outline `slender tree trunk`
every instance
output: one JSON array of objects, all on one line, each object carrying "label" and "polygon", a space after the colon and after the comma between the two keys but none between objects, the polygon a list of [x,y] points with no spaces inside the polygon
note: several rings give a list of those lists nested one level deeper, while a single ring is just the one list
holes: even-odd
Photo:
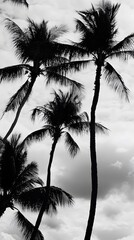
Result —
[{"label": "slender tree trunk", "polygon": [[19,117],[22,109],[28,99],[29,96],[32,90],[34,84],[36,80],[37,75],[33,75],[31,79],[31,81],[29,85],[29,87],[25,96],[19,106],[14,120],[8,131],[3,139],[4,141],[7,140],[7,139],[12,132],[14,128],[15,127]]},{"label": "slender tree trunk", "polygon": [[96,73],[95,86],[95,90],[91,108],[91,114],[90,133],[90,147],[91,165],[91,189],[92,187],[91,194],[91,200],[90,205],[89,216],[86,231],[84,240],[90,240],[92,232],[95,217],[96,207],[97,198],[98,188],[98,183],[97,164],[96,149],[95,130],[95,114],[98,101],[99,97],[100,87],[101,69],[101,65],[98,65],[97,68]]},{"label": "slender tree trunk", "polygon": [[45,210],[47,210],[49,207],[49,194],[50,190],[51,178],[51,167],[52,163],[55,150],[58,139],[55,139],[52,145],[51,151],[50,153],[50,157],[47,171],[47,175],[46,188],[46,197],[45,197],[39,213],[35,224],[33,232],[31,236],[30,240],[35,240],[36,235],[42,220],[43,215]]}]

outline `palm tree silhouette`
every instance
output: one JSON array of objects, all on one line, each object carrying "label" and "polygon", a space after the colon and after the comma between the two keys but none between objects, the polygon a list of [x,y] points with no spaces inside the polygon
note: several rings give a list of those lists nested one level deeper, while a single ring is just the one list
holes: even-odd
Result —
[{"label": "palm tree silhouette", "polygon": [[121,59],[126,60],[130,57],[134,57],[134,51],[133,47],[134,39],[134,34],[129,35],[119,42],[115,41],[115,38],[117,33],[116,22],[115,18],[117,13],[120,6],[119,4],[112,4],[108,1],[102,1],[97,8],[92,7],[90,11],[79,11],[78,13],[82,20],[76,19],[76,27],[79,31],[81,35],[81,39],[77,46],[87,51],[87,55],[92,56],[92,59],[88,61],[94,61],[96,68],[96,73],[94,85],[94,94],[90,114],[91,118],[90,137],[90,143],[91,165],[91,170],[92,188],[90,208],[88,221],[85,236],[85,240],[89,240],[91,237],[94,220],[95,216],[98,186],[97,160],[96,153],[95,128],[95,123],[96,119],[95,115],[98,102],[99,98],[100,88],[100,83],[102,72],[103,72],[106,80],[109,85],[122,96],[125,96],[126,100],[128,100],[128,90],[123,81],[121,76],[115,69],[107,60],[108,58],[111,59],[115,57]]},{"label": "palm tree silhouette", "polygon": [[[71,71],[75,70],[76,71],[80,70],[84,67],[86,67],[93,62],[96,67],[96,72],[94,86],[94,93],[93,100],[91,106],[91,110],[90,115],[91,119],[90,136],[90,144],[91,166],[91,177],[92,187],[89,217],[85,236],[85,240],[89,240],[91,237],[92,230],[95,216],[96,206],[98,187],[98,181],[96,149],[95,125],[96,115],[96,110],[99,98],[100,88],[100,83],[102,72],[106,80],[110,87],[111,87],[122,96],[124,96],[127,101],[128,97],[129,90],[125,85],[120,74],[119,74],[107,59],[120,58],[118,59],[126,60],[130,57],[134,58],[134,34],[129,35],[119,42],[115,38],[118,31],[116,27],[116,15],[121,4],[112,4],[108,1],[103,1],[98,4],[96,8],[92,5],[92,9],[85,11],[78,11],[80,19],[76,19],[76,29],[80,34],[80,41],[74,44],[74,50],[72,47],[70,54],[70,62],[62,64],[57,67],[53,67],[53,70],[58,72],[58,73]],[[81,58],[82,56],[82,60],[78,60]],[[86,56],[86,59],[83,57]]]},{"label": "palm tree silhouette", "polygon": [[[52,138],[52,144],[48,166],[47,171],[46,189],[48,198],[49,198],[51,182],[51,170],[55,149],[58,142],[62,135],[65,137],[65,144],[66,144],[70,154],[74,157],[78,153],[79,147],[70,134],[70,132],[78,134],[83,133],[83,131],[88,132],[90,124],[89,125],[88,117],[86,112],[80,113],[81,106],[81,102],[78,97],[72,92],[66,94],[61,91],[58,93],[54,92],[54,100],[51,101],[43,106],[40,106],[34,109],[31,116],[34,121],[37,115],[41,115],[42,119],[45,123],[41,129],[35,131],[27,136],[27,138],[23,141],[27,144],[31,143],[31,141],[35,140],[39,141],[40,140],[48,135]],[[40,210],[38,217],[36,222],[34,231],[30,239],[33,240],[41,222],[42,217],[45,209],[47,208],[48,200],[45,199]],[[96,127],[99,128],[103,131],[103,127],[101,125]]]},{"label": "palm tree silhouette", "polygon": [[6,140],[13,130],[17,122],[22,109],[24,105],[28,99],[32,91],[34,85],[37,78],[41,75],[46,77],[46,85],[53,81],[61,84],[62,85],[69,85],[74,86],[80,88],[83,86],[82,85],[68,78],[62,74],[61,75],[51,70],[50,66],[54,66],[63,62],[68,61],[62,54],[65,50],[67,46],[66,44],[62,44],[58,42],[58,38],[67,31],[64,26],[54,27],[49,30],[48,27],[48,23],[45,21],[43,21],[39,24],[37,24],[33,21],[29,19],[28,22],[28,27],[23,31],[17,24],[10,20],[6,18],[6,26],[12,36],[15,49],[17,57],[22,61],[22,64],[7,67],[0,69],[0,75],[1,81],[3,80],[10,81],[22,76],[25,74],[28,74],[28,78],[25,82],[20,88],[11,98],[5,109],[4,113],[11,110],[17,110],[15,118],[12,124],[4,138]]},{"label": "palm tree silhouette", "polygon": [[27,7],[29,6],[26,0],[4,0],[4,2],[9,1],[17,5],[23,5]]},{"label": "palm tree silhouette", "polygon": [[[12,210],[16,209],[17,211],[16,216],[18,224],[21,228],[21,230],[25,238],[25,239],[29,239],[34,227],[15,206],[16,203],[20,205],[23,209],[27,209],[33,211],[39,211],[46,196],[46,187],[43,187],[43,182],[38,176],[38,170],[36,162],[32,162],[26,165],[27,157],[27,152],[22,142],[20,142],[20,134],[18,135],[12,135],[10,141],[3,142],[1,138],[0,166],[0,217],[2,216],[7,208],[11,208]],[[48,208],[46,208],[46,213],[57,212],[57,206],[59,205],[72,204],[72,196],[61,189],[53,186],[50,189],[50,193],[49,197]],[[42,233],[38,230],[36,233],[36,239],[44,240]],[[40,187],[35,186],[39,183]]]}]

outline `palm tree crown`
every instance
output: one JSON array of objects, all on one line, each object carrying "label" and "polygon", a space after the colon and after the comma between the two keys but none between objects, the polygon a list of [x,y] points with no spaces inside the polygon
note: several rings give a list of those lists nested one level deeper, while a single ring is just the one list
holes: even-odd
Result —
[{"label": "palm tree crown", "polygon": [[[16,202],[25,208],[30,209],[35,211],[37,207],[37,206],[42,204],[41,200],[34,199],[34,202],[35,206],[33,206],[30,202],[27,202],[27,194],[31,195],[30,194],[30,191],[34,191],[35,194],[36,190],[35,186],[38,184],[42,186],[43,182],[42,181],[38,176],[38,171],[37,164],[34,162],[30,162],[32,163],[26,165],[27,157],[27,152],[25,148],[21,145],[20,140],[20,135],[13,135],[10,141],[5,141],[4,143],[1,139],[1,144],[0,167],[0,215],[1,217],[7,208],[11,208],[12,210],[16,209],[15,204]],[[23,226],[24,226],[23,230],[24,236],[28,234],[26,234],[28,227],[27,229],[28,224],[32,229],[34,227],[33,226],[24,216],[17,208],[17,212],[16,216],[21,227],[22,227],[22,220],[23,222]],[[37,235],[40,239],[44,239],[40,231],[38,231]]]},{"label": "palm tree crown", "polygon": [[46,85],[53,81],[59,83],[63,85],[69,85],[74,86],[81,89],[82,85],[68,78],[62,74],[59,74],[51,69],[51,66],[56,66],[64,62],[68,61],[66,58],[62,56],[67,46],[58,42],[59,37],[66,32],[65,26],[56,27],[52,27],[49,31],[47,22],[43,20],[40,24],[36,24],[33,20],[28,19],[28,27],[23,31],[17,24],[10,20],[6,18],[6,27],[10,32],[12,36],[13,41],[17,57],[23,62],[17,65],[7,67],[0,69],[0,75],[1,81],[6,80],[10,81],[22,76],[26,74],[27,75],[27,79],[17,92],[12,96],[8,103],[6,107],[5,112],[12,110],[16,110],[18,108],[15,119],[11,127],[5,137],[5,140],[10,135],[13,129],[16,124],[21,111],[25,103],[28,99],[32,91],[35,82],[37,78],[41,75],[46,77]]},{"label": "palm tree crown", "polygon": [[[79,148],[77,144],[71,136],[69,132],[74,132],[77,134],[84,132],[82,131],[88,132],[89,130],[90,125],[88,120],[88,116],[86,112],[79,114],[81,107],[81,102],[79,99],[79,97],[72,92],[70,93],[66,93],[66,94],[61,91],[59,91],[59,93],[54,92],[54,100],[51,101],[43,106],[36,107],[33,111],[31,117],[33,121],[37,115],[41,115],[42,119],[45,123],[45,124],[42,129],[40,129],[28,135],[25,139],[26,143],[31,143],[32,140],[40,140],[47,135],[50,135],[53,140],[57,139],[58,140],[63,134],[65,137],[65,142],[71,154],[74,156],[77,152]],[[102,126],[100,125],[99,124],[98,128]],[[102,130],[103,132],[103,127]]]},{"label": "palm tree crown", "polygon": [[109,85],[114,88],[114,90],[120,92],[121,96],[125,96],[128,100],[128,90],[123,81],[121,76],[115,69],[107,60],[108,58],[111,59],[115,57],[123,60],[127,60],[129,56],[130,57],[134,57],[134,34],[129,35],[119,42],[116,41],[116,38],[118,31],[116,27],[116,22],[115,18],[119,8],[121,4],[112,4],[108,1],[102,1],[95,9],[93,5],[91,10],[83,11],[79,11],[78,13],[81,19],[76,19],[76,28],[80,33],[80,42],[76,45],[83,49],[84,49],[86,54],[93,57],[91,60],[95,63],[96,66],[101,66],[106,79]]},{"label": "palm tree crown", "polygon": [[[34,211],[39,211],[46,196],[46,187],[43,187],[43,182],[38,176],[38,170],[36,162],[32,162],[26,165],[27,157],[27,152],[22,142],[20,142],[20,134],[18,135],[12,135],[10,141],[5,141],[4,143],[1,139],[1,144],[0,167],[0,216],[2,216],[4,212],[7,208],[11,208],[12,210],[17,209],[16,217],[22,232],[25,237],[25,239],[29,239],[33,230],[33,226],[16,207],[15,204],[19,204],[23,209]],[[71,195],[59,188],[52,186],[50,189],[49,203],[47,209],[45,209],[46,213],[51,213],[57,211],[57,206],[60,205],[71,204],[73,200]],[[37,239],[44,240],[43,236],[39,230],[36,234]],[[37,187],[37,184],[41,186]]]}]

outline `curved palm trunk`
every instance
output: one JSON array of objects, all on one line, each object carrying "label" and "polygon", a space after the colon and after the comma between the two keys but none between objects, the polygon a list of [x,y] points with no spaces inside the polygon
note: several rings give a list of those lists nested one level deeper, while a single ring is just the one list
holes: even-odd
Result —
[{"label": "curved palm trunk", "polygon": [[52,163],[55,150],[58,139],[59,138],[56,138],[53,143],[52,146],[50,154],[50,156],[47,172],[46,190],[46,198],[44,200],[39,213],[34,227],[34,230],[31,236],[30,240],[35,240],[36,234],[38,230],[41,223],[41,222],[45,209],[48,209],[49,205],[48,207],[49,201],[49,195],[51,180],[51,167]]},{"label": "curved palm trunk", "polygon": [[25,96],[19,106],[14,120],[8,131],[3,139],[4,141],[7,140],[7,139],[12,132],[14,128],[15,127],[19,117],[22,109],[26,102],[32,90],[34,84],[36,80],[37,75],[33,75],[31,79],[31,82],[30,82],[28,90]]},{"label": "curved palm trunk", "polygon": [[90,146],[91,164],[91,188],[92,186],[91,195],[91,200],[90,205],[89,216],[86,231],[84,240],[90,240],[92,232],[94,221],[96,209],[97,196],[98,190],[98,183],[97,164],[96,149],[95,130],[95,114],[98,101],[99,97],[100,87],[101,69],[102,66],[98,64],[96,72],[95,89],[93,100],[91,108],[91,113],[90,132]]}]

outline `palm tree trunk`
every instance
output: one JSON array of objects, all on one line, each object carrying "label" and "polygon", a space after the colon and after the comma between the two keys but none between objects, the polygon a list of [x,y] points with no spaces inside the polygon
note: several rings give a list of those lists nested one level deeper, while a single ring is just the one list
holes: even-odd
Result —
[{"label": "palm tree trunk", "polygon": [[41,223],[42,218],[45,210],[47,210],[49,207],[49,200],[48,202],[49,198],[49,194],[51,181],[51,167],[52,163],[55,150],[58,139],[55,139],[52,145],[51,151],[50,153],[50,157],[47,171],[47,175],[46,188],[46,199],[45,197],[39,213],[35,224],[33,232],[31,236],[30,240],[35,240],[36,234],[38,230]]},{"label": "palm tree trunk", "polygon": [[96,149],[95,130],[95,114],[98,101],[99,97],[100,87],[101,69],[101,65],[98,65],[97,68],[96,73],[95,86],[95,90],[91,108],[91,113],[90,132],[90,147],[91,165],[91,188],[92,186],[91,195],[91,200],[90,205],[89,216],[86,231],[84,240],[90,240],[92,232],[95,217],[96,207],[97,198],[98,188],[98,183],[97,164]]},{"label": "palm tree trunk", "polygon": [[29,87],[25,96],[19,106],[14,120],[8,131],[3,139],[4,141],[7,140],[7,139],[12,132],[14,128],[15,127],[19,117],[22,109],[28,99],[29,96],[32,90],[34,84],[36,80],[36,77],[38,76],[34,75],[33,76],[31,79],[31,83],[30,81]]}]

